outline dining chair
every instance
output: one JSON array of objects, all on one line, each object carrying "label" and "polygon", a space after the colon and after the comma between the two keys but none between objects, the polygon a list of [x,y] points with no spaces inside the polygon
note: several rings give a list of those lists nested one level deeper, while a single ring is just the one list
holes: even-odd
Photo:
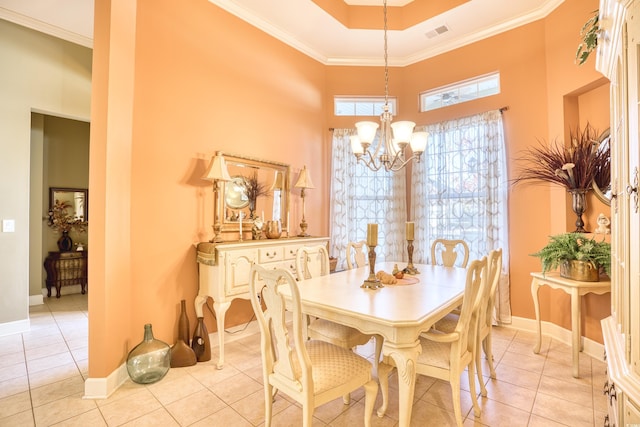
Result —
[{"label": "dining chair", "polygon": [[[490,252],[487,259],[488,265],[487,282],[480,303],[480,313],[478,321],[477,340],[475,350],[475,361],[477,377],[480,384],[481,391],[481,395],[486,397],[487,393],[482,372],[481,356],[481,352],[484,352],[490,371],[491,378],[496,379],[496,374],[492,349],[492,337],[493,315],[496,291],[500,280],[502,268],[502,249],[497,249]],[[459,316],[453,313],[450,313],[434,325],[434,329],[445,333],[453,331],[458,321]]]},{"label": "dining chair", "polygon": [[[303,426],[311,427],[315,408],[364,386],[365,392],[364,425],[369,427],[378,388],[376,381],[372,379],[371,363],[361,356],[341,347],[326,342],[315,340],[304,340],[302,332],[304,322],[298,285],[291,272],[285,269],[268,270],[260,265],[253,264],[250,271],[250,296],[261,334],[261,355],[263,371],[265,410],[265,427],[271,426],[273,397],[278,390],[288,395],[302,405],[303,413]],[[292,316],[292,325],[287,323],[288,311]],[[290,304],[287,303],[286,289],[290,294]]]},{"label": "dining chair", "polygon": [[[415,368],[416,374],[420,374],[450,382],[454,409],[457,426],[462,426],[460,376],[466,367],[468,374],[470,390],[475,417],[479,417],[481,411],[478,403],[475,385],[474,350],[476,343],[477,322],[480,315],[480,299],[487,281],[487,256],[479,260],[474,260],[467,269],[465,290],[459,318],[455,328],[452,332],[446,333],[433,329],[420,335],[419,340],[421,347],[421,352],[418,356]],[[393,359],[386,356],[379,366],[378,374],[383,400],[382,405],[378,411],[378,416],[383,417],[388,406],[388,376],[393,367]]]},{"label": "dining chair", "polygon": [[431,263],[434,265],[441,265],[449,267],[455,266],[460,267],[466,267],[469,259],[469,248],[467,244],[464,240],[456,239],[435,239],[431,246]]},{"label": "dining chair", "polygon": [[362,267],[368,264],[368,248],[365,241],[360,241],[358,242],[348,242],[346,249],[346,257],[347,269],[351,269],[355,267]]},{"label": "dining chair", "polygon": [[[371,340],[372,335],[365,334],[354,328],[321,318],[308,319],[306,336],[310,339],[322,340],[347,349],[352,349],[357,346],[366,344]],[[303,246],[298,251],[296,255],[296,271],[298,276],[298,280],[303,280],[322,275],[329,274],[328,262],[328,253],[325,245]],[[380,358],[383,340],[381,336],[376,336],[376,343],[374,365],[377,369]],[[349,405],[350,399],[349,395],[344,395],[344,403]]]}]

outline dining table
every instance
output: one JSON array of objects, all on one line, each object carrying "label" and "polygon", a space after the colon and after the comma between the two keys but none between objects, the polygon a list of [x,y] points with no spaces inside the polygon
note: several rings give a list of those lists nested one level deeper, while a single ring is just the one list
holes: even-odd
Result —
[{"label": "dining table", "polygon": [[[416,275],[406,275],[395,284],[388,284],[376,289],[361,287],[370,276],[370,267],[366,266],[298,281],[302,309],[305,314],[329,320],[355,328],[364,333],[381,335],[384,339],[382,355],[392,359],[398,371],[399,409],[399,426],[409,426],[411,417],[416,377],[416,360],[421,351],[419,335],[462,303],[466,280],[466,268],[413,264],[418,271]],[[375,263],[374,272],[392,273],[396,265],[402,270],[406,263],[396,262]]]}]

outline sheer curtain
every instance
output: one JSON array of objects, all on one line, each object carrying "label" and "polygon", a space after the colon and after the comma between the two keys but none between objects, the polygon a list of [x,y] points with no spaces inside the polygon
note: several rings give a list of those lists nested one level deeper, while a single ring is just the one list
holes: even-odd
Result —
[{"label": "sheer curtain", "polygon": [[502,115],[499,109],[481,114],[418,128],[429,133],[428,145],[420,163],[413,163],[411,180],[412,184],[411,211],[415,224],[414,263],[430,263],[430,245],[435,238],[462,239],[469,243],[470,259],[480,258],[493,249],[503,248],[503,269],[496,299],[496,322],[511,323],[509,288],[508,205],[507,200],[508,181],[506,171],[506,159]]},{"label": "sheer curtain", "polygon": [[349,241],[366,240],[367,224],[376,222],[379,226],[378,245],[376,249],[377,261],[403,259],[405,243],[404,236],[404,224],[406,220],[406,176],[404,170],[395,173],[382,171],[373,172],[361,163],[357,163],[356,159],[351,150],[349,137],[356,131],[352,129],[334,129],[332,143],[331,188],[332,200],[330,208],[330,254],[338,258],[337,270],[346,268],[346,246]]}]

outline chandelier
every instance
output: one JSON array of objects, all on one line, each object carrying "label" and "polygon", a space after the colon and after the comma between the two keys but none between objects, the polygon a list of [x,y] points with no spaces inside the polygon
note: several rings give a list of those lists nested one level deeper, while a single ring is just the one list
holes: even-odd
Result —
[{"label": "chandelier", "polygon": [[[383,168],[387,171],[397,171],[401,169],[414,159],[418,162],[425,149],[427,141],[427,132],[413,132],[416,123],[409,121],[398,121],[392,124],[392,114],[389,109],[388,98],[388,83],[389,77],[388,69],[387,34],[387,0],[383,0],[384,30],[384,68],[385,88],[383,112],[380,117],[381,127],[377,122],[367,121],[356,122],[357,135],[350,136],[351,148],[358,161],[362,161],[370,170],[377,171]],[[376,135],[378,127],[380,127],[380,139],[375,147],[371,147]],[[408,159],[404,153],[409,144],[413,153]]]}]

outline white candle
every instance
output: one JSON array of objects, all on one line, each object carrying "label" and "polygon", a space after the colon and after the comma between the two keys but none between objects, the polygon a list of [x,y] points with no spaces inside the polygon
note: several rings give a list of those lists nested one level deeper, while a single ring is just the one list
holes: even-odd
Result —
[{"label": "white candle", "polygon": [[287,223],[286,228],[287,226],[287,231],[290,231],[290,214],[288,211],[287,216]]},{"label": "white candle", "polygon": [[264,214],[264,210],[262,210],[261,214],[261,218],[264,222],[265,215]]},{"label": "white candle", "polygon": [[240,240],[242,240],[242,212],[240,211],[238,212],[239,218],[239,228]]}]

